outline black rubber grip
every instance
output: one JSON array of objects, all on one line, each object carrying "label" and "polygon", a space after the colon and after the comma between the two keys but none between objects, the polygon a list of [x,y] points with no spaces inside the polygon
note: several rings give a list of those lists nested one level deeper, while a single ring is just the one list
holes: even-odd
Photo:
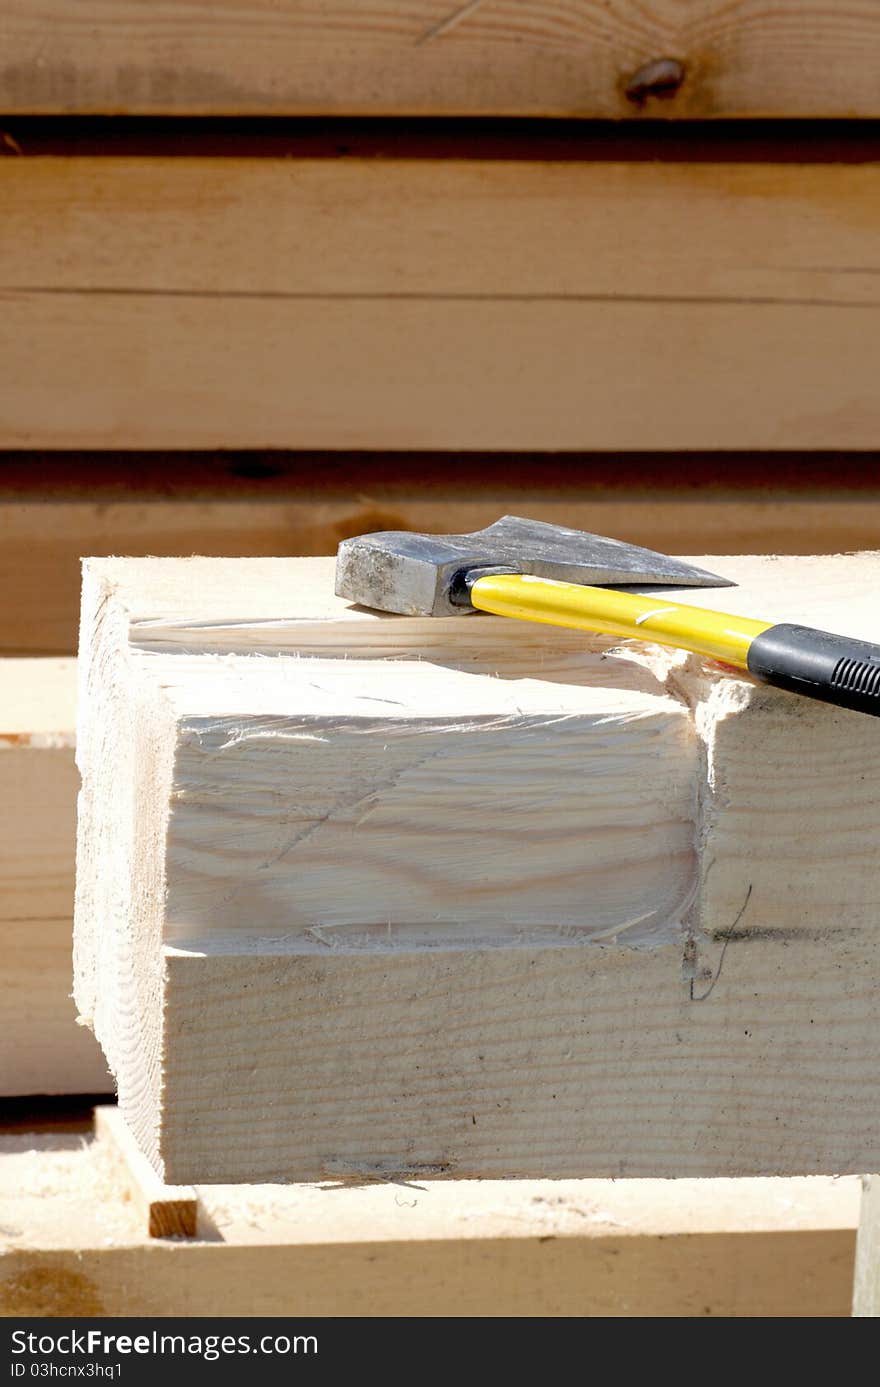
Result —
[{"label": "black rubber grip", "polygon": [[880,646],[794,624],[778,624],[769,628],[753,640],[748,651],[747,662],[749,671],[764,682],[822,701],[880,717]]}]

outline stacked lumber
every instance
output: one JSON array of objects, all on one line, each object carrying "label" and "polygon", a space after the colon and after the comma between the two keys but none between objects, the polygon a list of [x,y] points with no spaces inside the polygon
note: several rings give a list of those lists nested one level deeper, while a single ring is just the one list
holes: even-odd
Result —
[{"label": "stacked lumber", "polygon": [[[865,717],[798,699],[684,657],[490,618],[434,620],[382,617],[332,597],[332,560],[95,560],[86,565],[78,761],[83,776],[77,869],[76,998],[115,1071],[125,1119],[156,1170],[172,1183],[317,1179],[353,1175],[541,1176],[798,1174],[868,1170],[880,1157],[876,1079],[877,895],[875,727]],[[736,579],[739,587],[687,594],[695,603],[877,639],[877,556],[819,559],[698,558],[698,564]]]},{"label": "stacked lumber", "polygon": [[[122,1112],[106,1111],[88,1148],[0,1140],[0,1314],[841,1314],[849,1301],[855,1190],[849,1181],[689,1181],[686,1176],[877,1169],[877,740],[863,718],[797,702],[686,657],[495,622],[409,623],[349,610],[330,596],[329,564],[273,560],[275,554],[321,555],[366,529],[477,530],[508,509],[674,552],[836,553],[877,547],[879,423],[874,363],[880,150],[871,120],[729,124],[723,117],[877,117],[877,7],[795,0],[512,0],[266,1],[0,0],[0,588],[0,1096],[105,1091],[118,1076]],[[689,599],[878,636],[870,600],[878,558],[722,561],[741,588]],[[75,653],[81,554],[251,555],[253,562],[92,563],[85,603],[75,1007],[70,995],[75,811],[74,662]],[[855,1313],[879,1313],[880,1185],[870,1181],[862,1207]],[[315,1188],[164,1185],[163,1181],[327,1180],[334,1193]],[[677,1183],[574,1181],[584,1175],[677,1175]],[[147,1243],[145,1231],[190,1233],[199,1206],[199,1239]],[[515,121],[417,121],[417,117],[518,117]]]},{"label": "stacked lumber", "polygon": [[684,6],[671,0],[621,0],[611,8],[600,0],[550,5],[534,0],[462,0],[396,0],[384,5],[335,0],[312,7],[285,0],[268,7],[257,0],[173,0],[145,9],[134,0],[118,0],[110,9],[94,0],[72,8],[56,0],[36,11],[29,0],[2,0],[0,22],[8,55],[0,72],[0,105],[4,111],[195,113],[521,114],[620,117],[877,116],[879,106],[872,59],[880,42],[880,20],[871,4],[844,6],[832,0],[692,0]]},{"label": "stacked lumber", "polygon": [[139,1205],[125,1200],[114,1160],[100,1138],[0,1135],[0,1224],[4,1229],[4,1254],[0,1261],[0,1316],[509,1316],[843,1316],[849,1313],[859,1192],[857,1179],[671,1181],[434,1181],[430,1182],[199,1188],[200,1233],[196,1240],[148,1239]]},{"label": "stacked lumber", "polygon": [[880,169],[876,161],[858,164],[715,162],[518,158],[5,158],[0,161],[0,380],[0,448],[219,448],[524,450],[877,449],[880,421],[873,356],[864,349],[880,312],[872,266],[880,214]]},{"label": "stacked lumber", "polygon": [[108,1091],[112,1085],[104,1059],[90,1032],[75,1024],[76,1013],[71,999],[73,886],[76,801],[79,781],[74,762],[75,660],[4,660],[0,660],[0,949],[4,961],[0,976],[0,1096]]}]

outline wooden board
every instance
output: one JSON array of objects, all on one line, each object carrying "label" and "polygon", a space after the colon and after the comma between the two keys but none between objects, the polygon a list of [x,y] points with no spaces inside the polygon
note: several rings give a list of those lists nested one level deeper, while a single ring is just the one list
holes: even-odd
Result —
[{"label": "wooden board", "polygon": [[880,1179],[876,1176],[864,1176],[862,1183],[862,1191],[856,1253],[853,1317],[880,1317]]},{"label": "wooden board", "polygon": [[0,660],[0,956],[0,1096],[107,1091],[112,1086],[105,1061],[90,1032],[76,1025],[72,999],[72,921],[76,798],[79,780],[74,763],[75,660],[44,660]]},{"label": "wooden board", "polygon": [[[676,655],[493,619],[414,620],[373,615],[332,598],[332,561],[101,561],[86,568],[83,699],[78,758],[84,776],[78,869],[77,998],[118,1075],[123,1112],[156,1168],[173,1182],[323,1178],[334,1175],[727,1175],[859,1171],[880,1157],[874,993],[880,968],[875,922],[878,882],[875,725],[863,717],[799,700]],[[740,586],[687,595],[698,604],[878,638],[876,555],[823,559],[698,559]],[[537,789],[531,822],[524,816],[517,778]]]},{"label": "wooden board", "polygon": [[870,457],[719,454],[676,458],[578,456],[336,455],[223,454],[211,457],[184,455],[34,455],[22,453],[0,463],[0,589],[10,595],[0,614],[0,648],[11,653],[72,654],[77,649],[81,555],[319,555],[333,552],[341,539],[368,530],[394,528],[453,533],[481,529],[507,511],[608,534],[666,552],[816,553],[854,551],[875,546],[880,535],[880,466]]},{"label": "wooden board", "polygon": [[0,448],[234,448],[558,450],[877,448],[880,438],[874,359],[865,348],[880,312],[872,261],[880,218],[880,167],[816,164],[696,164],[347,159],[6,159],[0,162],[0,265]]},{"label": "wooden board", "polygon": [[[93,0],[72,10],[58,0],[37,11],[28,0],[3,0],[0,15],[5,50],[0,75],[0,107],[6,111],[195,113],[538,114],[611,117],[834,116],[879,114],[873,63],[880,45],[880,23],[871,4],[845,5],[838,0],[746,0],[694,0],[683,7],[672,0],[625,0],[611,8],[597,1],[548,4],[533,0],[397,0],[385,6],[341,0],[319,5],[246,3],[169,0],[146,9],[129,0],[109,6]],[[638,100],[640,71],[651,61],[670,57],[683,63],[684,81]]]},{"label": "wooden board", "polygon": [[206,1187],[200,1188],[200,1240],[148,1240],[134,1206],[119,1199],[113,1170],[99,1141],[29,1135],[0,1138],[0,1216],[4,1254],[0,1259],[0,1316],[417,1316],[848,1316],[859,1192],[856,1179],[669,1181],[381,1182],[361,1185]]}]

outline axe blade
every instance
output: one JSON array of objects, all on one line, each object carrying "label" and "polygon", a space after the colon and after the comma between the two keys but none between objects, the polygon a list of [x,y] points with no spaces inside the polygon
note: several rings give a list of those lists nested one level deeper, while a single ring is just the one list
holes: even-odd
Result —
[{"label": "axe blade", "polygon": [[636,587],[646,586],[689,587],[730,587],[731,581],[664,554],[616,539],[515,516],[505,516],[484,530],[464,535],[431,535],[402,531],[379,532],[344,540],[339,547],[336,570],[336,594],[362,606],[399,614],[423,616],[467,615],[471,609],[451,601],[452,590],[463,573],[480,570],[520,573],[589,586]]}]

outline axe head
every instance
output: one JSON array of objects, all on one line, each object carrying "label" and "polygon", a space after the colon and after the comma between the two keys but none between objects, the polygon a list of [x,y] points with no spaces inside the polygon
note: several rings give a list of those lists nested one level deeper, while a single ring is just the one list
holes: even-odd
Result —
[{"label": "axe head", "polygon": [[465,615],[473,610],[467,600],[465,578],[487,573],[519,573],[590,586],[635,587],[649,586],[688,587],[716,587],[733,585],[728,580],[668,556],[634,545],[602,536],[514,516],[505,516],[484,530],[464,535],[428,535],[409,532],[380,532],[347,539],[339,546],[336,570],[336,594],[360,605],[393,613],[423,616]]}]

